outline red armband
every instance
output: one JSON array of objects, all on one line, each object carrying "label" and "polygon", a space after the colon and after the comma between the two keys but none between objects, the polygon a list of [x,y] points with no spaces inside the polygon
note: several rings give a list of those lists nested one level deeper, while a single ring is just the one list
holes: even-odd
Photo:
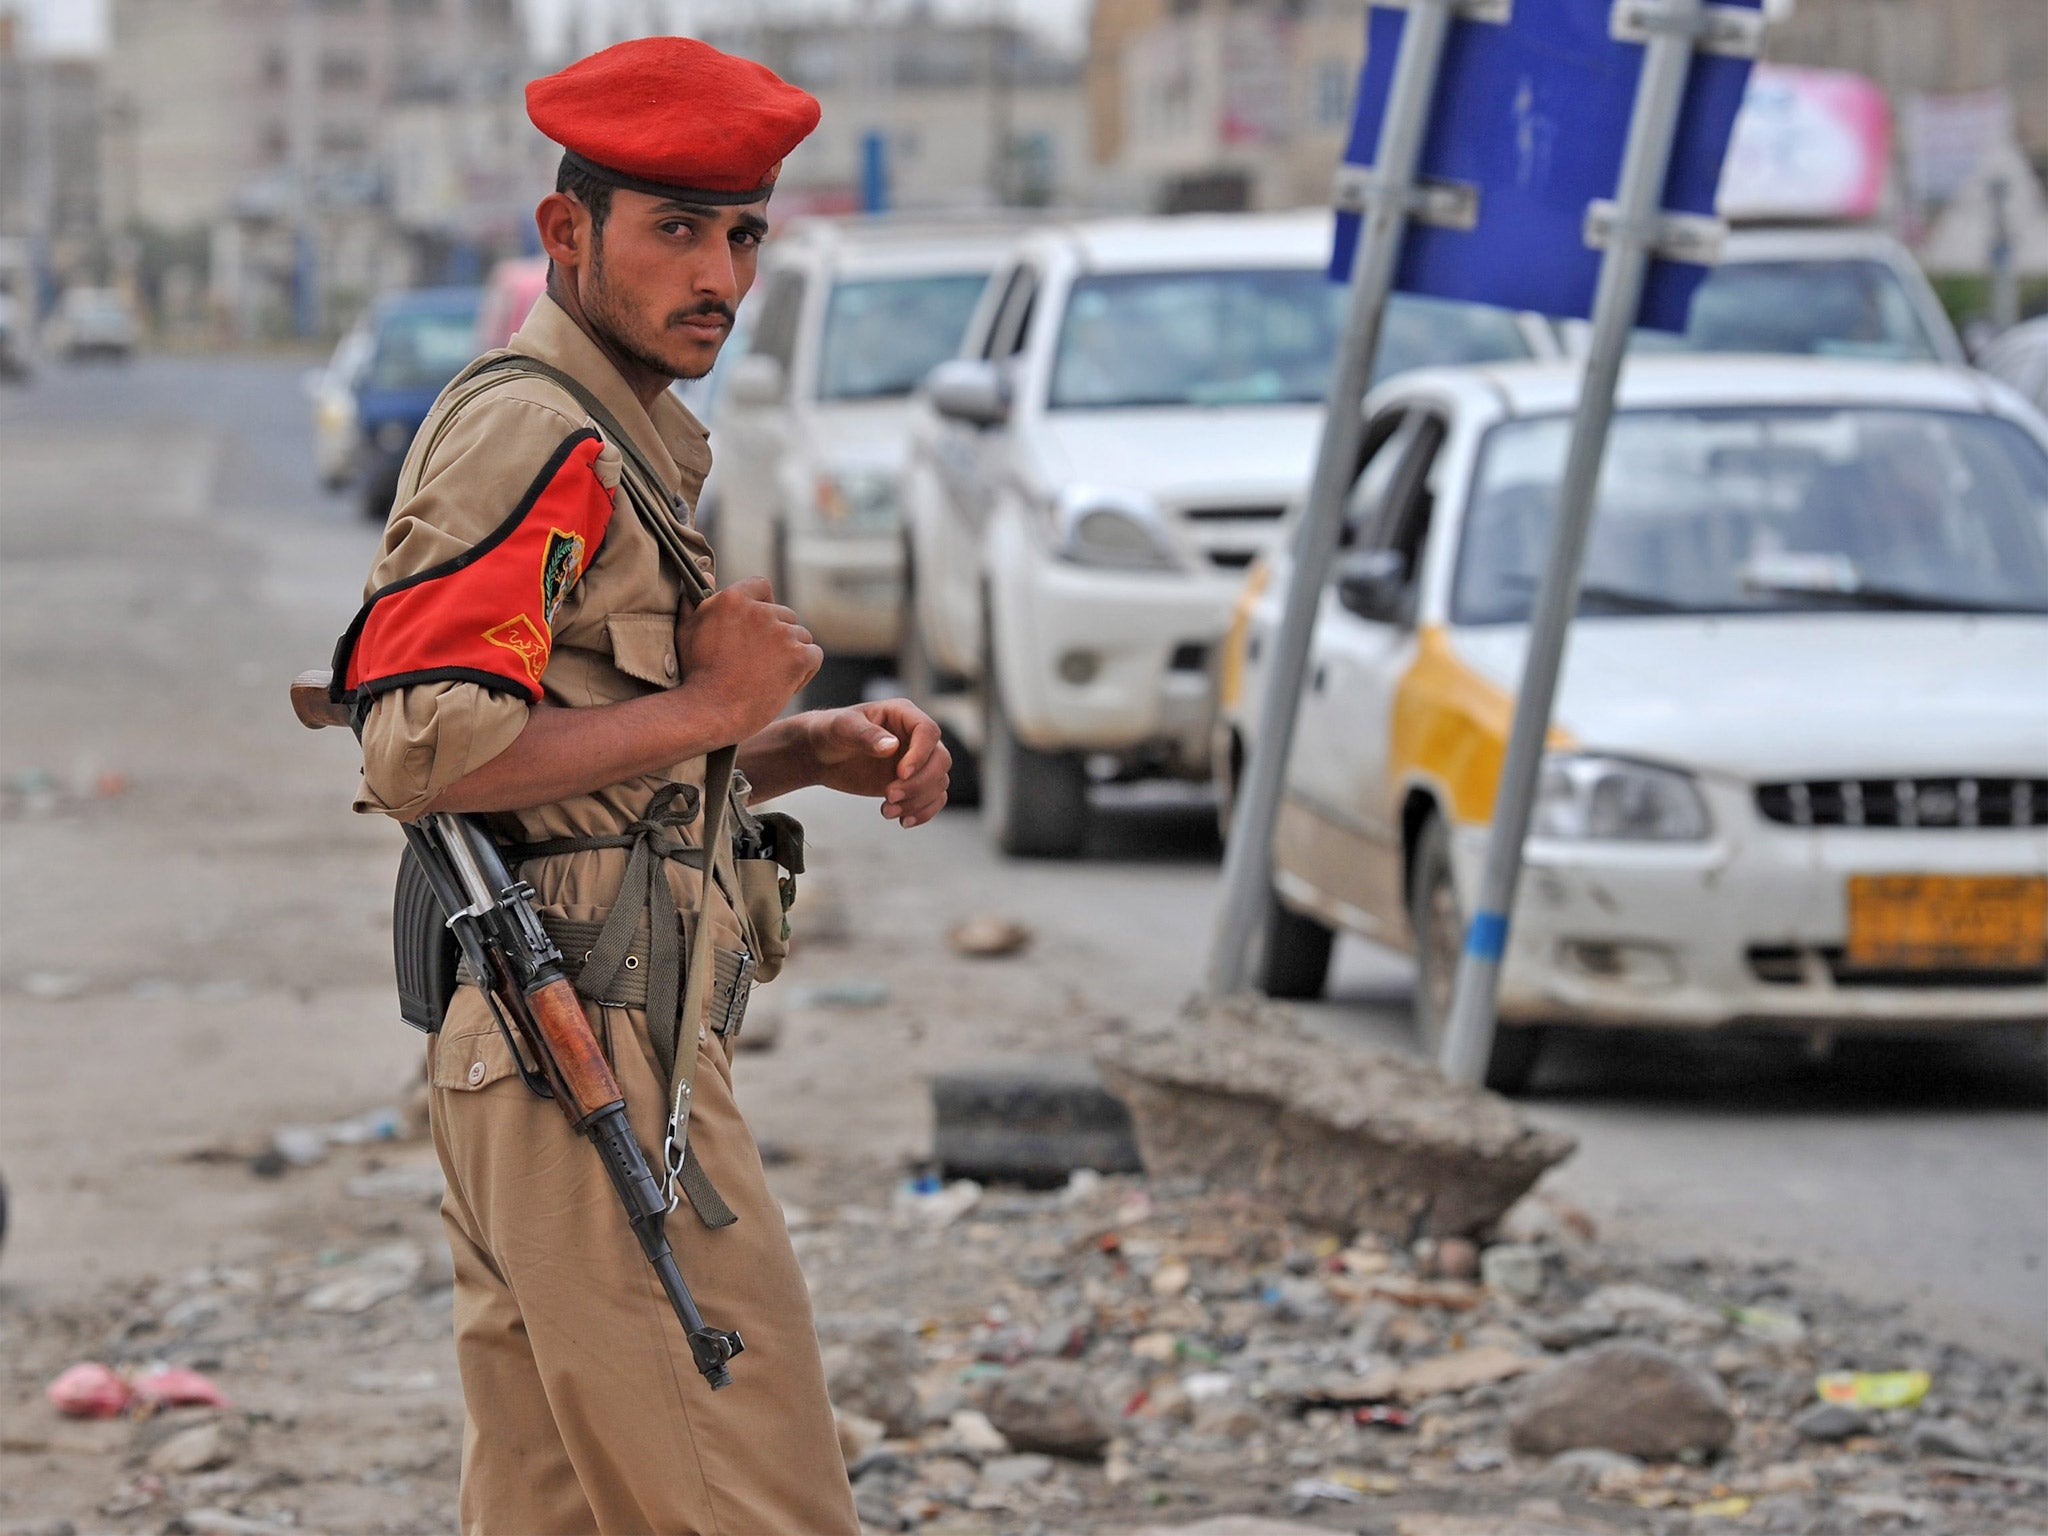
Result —
[{"label": "red armband", "polygon": [[586,429],[562,442],[511,514],[470,550],[373,592],[337,645],[333,666],[332,697],[358,705],[383,692],[420,683],[462,680],[537,702],[553,642],[552,619],[601,546],[612,514],[614,501],[593,467],[604,445],[597,433]]}]

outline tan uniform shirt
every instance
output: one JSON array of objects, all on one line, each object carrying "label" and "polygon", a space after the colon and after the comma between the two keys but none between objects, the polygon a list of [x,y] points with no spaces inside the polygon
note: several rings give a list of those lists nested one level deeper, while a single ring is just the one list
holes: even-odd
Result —
[{"label": "tan uniform shirt", "polygon": [[[519,375],[480,395],[437,432],[438,409],[416,438],[418,489],[392,517],[367,587],[372,591],[428,568],[474,546],[509,514],[566,438],[593,425],[567,393],[542,379]],[[554,616],[552,653],[540,683],[547,702],[568,708],[615,703],[674,686],[679,680],[675,636],[682,584],[619,489],[620,452],[608,443],[594,465],[602,482],[614,490],[614,513],[603,544]],[[529,707],[522,699],[466,681],[415,685],[377,697],[363,729],[364,773],[355,809],[414,819],[445,788],[505,750],[523,730]],[[543,295],[509,347],[569,372],[590,388],[634,439],[674,495],[693,506],[710,465],[708,435],[696,418],[667,392],[645,410],[597,347],[551,299]],[[702,758],[548,806],[492,817],[496,830],[517,843],[618,833],[645,811],[656,792],[669,781],[703,782]],[[523,866],[547,915],[578,921],[601,921],[624,877],[626,850],[602,850],[548,858]],[[713,897],[714,943],[729,950],[744,942],[743,927],[720,892]],[[666,866],[680,911],[695,913],[698,872],[672,860]],[[708,579],[713,569],[710,547],[692,526],[682,530]]]}]

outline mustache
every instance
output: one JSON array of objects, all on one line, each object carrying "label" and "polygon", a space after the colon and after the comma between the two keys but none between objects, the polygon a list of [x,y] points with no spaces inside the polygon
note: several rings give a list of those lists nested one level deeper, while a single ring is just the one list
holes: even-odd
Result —
[{"label": "mustache", "polygon": [[675,326],[691,320],[706,317],[720,317],[729,328],[735,321],[735,308],[716,300],[706,302],[690,309],[677,311],[670,314],[665,322],[666,326]]}]

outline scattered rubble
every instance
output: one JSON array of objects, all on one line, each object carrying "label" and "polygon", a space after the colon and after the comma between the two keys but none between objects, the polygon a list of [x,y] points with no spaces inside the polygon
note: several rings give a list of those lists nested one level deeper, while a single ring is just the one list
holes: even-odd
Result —
[{"label": "scattered rubble", "polygon": [[[971,1203],[935,1179],[877,1207],[882,1170],[797,1165],[783,1203],[812,1288],[846,1462],[867,1529],[937,1535],[1294,1536],[1337,1529],[1379,1536],[1706,1536],[1715,1531],[1851,1536],[1888,1530],[1972,1536],[2041,1536],[2036,1509],[2048,1484],[2048,1385],[2037,1372],[1924,1340],[1881,1315],[1793,1285],[1782,1267],[1714,1259],[1659,1261],[1607,1248],[1555,1201],[1529,1196],[1498,1225],[1518,1241],[1411,1239],[1292,1219],[1265,1199],[1184,1179],[1078,1175],[1060,1189],[974,1188]],[[384,1142],[339,1145],[305,1178],[323,1213],[303,1244],[262,1265],[214,1266],[31,1313],[0,1291],[0,1532],[58,1528],[111,1536],[272,1536],[451,1529],[461,1425],[446,1272],[433,1210],[405,1198],[348,1199],[347,1188],[399,1165]],[[162,1364],[218,1383],[235,1408],[131,1408],[117,1420],[66,1419],[40,1395],[67,1364],[83,1358],[132,1387]],[[1845,1373],[1861,1393],[1925,1394],[1911,1407],[1858,1406],[1821,1399]]]},{"label": "scattered rubble", "polygon": [[1365,1054],[1353,1045],[1335,1046],[1305,1033],[1286,1009],[1240,1002],[1191,1011],[1169,1029],[1111,1037],[1096,1052],[1105,1083],[1131,1109],[1146,1170],[1154,1177],[1195,1177],[1271,1200],[1299,1219],[1408,1241],[1418,1236],[1474,1236],[1488,1231],[1543,1172],[1569,1155],[1574,1144],[1569,1136],[1536,1128],[1504,1099],[1448,1081],[1429,1064],[1392,1052]]}]

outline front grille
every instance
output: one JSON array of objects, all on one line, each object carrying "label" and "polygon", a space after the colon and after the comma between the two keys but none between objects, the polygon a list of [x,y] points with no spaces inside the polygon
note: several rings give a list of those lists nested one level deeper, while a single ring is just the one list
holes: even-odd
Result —
[{"label": "front grille", "polygon": [[1285,510],[1284,505],[1223,505],[1219,506],[1196,506],[1182,508],[1182,516],[1190,520],[1200,522],[1217,521],[1273,521],[1283,517]]},{"label": "front grille", "polygon": [[1937,777],[1923,778],[1835,779],[1764,784],[1755,793],[1760,813],[1772,822],[1801,827],[1873,827],[1910,829],[2025,828],[2048,826],[2048,779],[2001,777]]}]

